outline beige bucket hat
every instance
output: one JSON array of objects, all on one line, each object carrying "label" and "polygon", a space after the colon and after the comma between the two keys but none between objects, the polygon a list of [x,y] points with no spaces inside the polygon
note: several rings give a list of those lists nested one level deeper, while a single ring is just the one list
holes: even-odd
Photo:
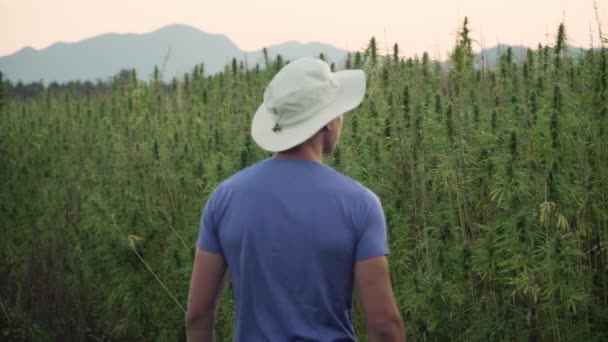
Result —
[{"label": "beige bucket hat", "polygon": [[264,93],[264,101],[259,107],[252,120],[251,133],[255,142],[263,149],[272,152],[278,152],[290,149],[306,141],[327,124],[340,115],[357,107],[363,100],[366,90],[366,79],[363,70],[346,70],[332,73],[329,65],[320,59],[307,57],[293,61],[281,69],[270,82]]}]

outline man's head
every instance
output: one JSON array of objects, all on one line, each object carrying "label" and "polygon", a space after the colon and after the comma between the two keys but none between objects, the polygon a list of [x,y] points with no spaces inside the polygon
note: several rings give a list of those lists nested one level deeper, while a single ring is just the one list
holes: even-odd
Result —
[{"label": "man's head", "polygon": [[343,117],[344,116],[340,115],[334,119],[329,123],[323,127],[322,131],[324,132],[323,139],[323,154],[330,154],[334,151],[336,146],[339,141],[341,133],[343,121]]},{"label": "man's head", "polygon": [[281,152],[297,148],[305,144],[315,143],[321,145],[324,153],[331,153],[339,140],[342,124],[342,114],[353,109],[360,104],[365,94],[365,74],[360,70],[348,70],[332,73],[328,65],[324,61],[313,58],[303,58],[290,63],[277,73],[268,86],[264,94],[264,101],[258,109],[253,119],[251,130],[254,141],[262,148],[271,152]]},{"label": "man's head", "polygon": [[305,149],[319,150],[324,155],[328,155],[334,152],[337,144],[340,138],[343,120],[343,116],[341,114],[324,126],[315,134],[304,142],[284,151],[278,151],[282,153],[293,153],[300,152]]}]

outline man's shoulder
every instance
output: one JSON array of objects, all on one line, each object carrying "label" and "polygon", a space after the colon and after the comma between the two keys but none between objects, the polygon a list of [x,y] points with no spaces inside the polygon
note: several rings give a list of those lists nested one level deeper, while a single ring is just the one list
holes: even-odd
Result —
[{"label": "man's shoulder", "polygon": [[255,178],[264,174],[258,171],[265,166],[263,165],[268,161],[265,159],[244,168],[234,173],[220,182],[215,188],[211,196],[220,197],[225,197],[237,190],[244,188],[248,188],[253,183],[260,180]]},{"label": "man's shoulder", "polygon": [[[349,197],[354,202],[379,202],[379,197],[370,189],[357,180],[329,166],[322,164],[318,164],[321,171],[320,175],[324,178],[328,187],[330,187],[333,193]],[[264,168],[271,165],[269,159],[265,159],[243,169],[238,171],[221,182],[216,188],[216,192],[225,194],[243,188],[250,188],[251,183],[256,183],[261,179],[276,175],[266,172]]]},{"label": "man's shoulder", "polygon": [[332,168],[332,169],[335,174],[336,178],[340,180],[341,181],[343,186],[351,190],[352,191],[363,193],[373,193],[372,191],[357,180],[339,171]]},{"label": "man's shoulder", "polygon": [[340,183],[338,184],[341,191],[355,199],[365,202],[379,202],[379,197],[371,189],[367,187],[357,180],[337,170],[330,168],[335,174],[336,179]]},{"label": "man's shoulder", "polygon": [[261,168],[267,163],[267,159],[257,162],[238,171],[222,181],[217,188],[223,187],[221,188],[231,188],[238,185],[240,183],[247,183],[257,172]]}]

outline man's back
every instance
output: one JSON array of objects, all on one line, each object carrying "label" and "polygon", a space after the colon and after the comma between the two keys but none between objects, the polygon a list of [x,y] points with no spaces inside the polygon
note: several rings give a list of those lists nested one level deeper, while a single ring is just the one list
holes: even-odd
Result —
[{"label": "man's back", "polygon": [[352,297],[354,268],[357,261],[388,253],[385,222],[379,200],[373,193],[356,182],[334,170],[317,162],[300,160],[267,159],[236,174],[221,184],[212,195],[205,207],[197,246],[202,250],[223,255],[230,270],[236,306],[235,337],[237,341],[259,341],[318,340],[344,341],[355,340],[352,322]]}]

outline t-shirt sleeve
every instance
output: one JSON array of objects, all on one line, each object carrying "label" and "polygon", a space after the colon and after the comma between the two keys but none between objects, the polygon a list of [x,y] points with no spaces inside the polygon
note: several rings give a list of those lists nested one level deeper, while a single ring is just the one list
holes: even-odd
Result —
[{"label": "t-shirt sleeve", "polygon": [[372,195],[372,199],[368,201],[367,210],[362,211],[363,218],[361,222],[359,240],[358,238],[355,255],[357,262],[372,257],[384,255],[388,255],[389,251],[387,239],[387,232],[385,219],[383,209],[380,201],[376,195]]},{"label": "t-shirt sleeve", "polygon": [[218,190],[216,190],[210,196],[203,210],[199,227],[199,233],[197,243],[197,248],[212,253],[223,255],[223,251],[219,239],[217,218],[218,214],[220,201],[219,197],[221,196]]}]

